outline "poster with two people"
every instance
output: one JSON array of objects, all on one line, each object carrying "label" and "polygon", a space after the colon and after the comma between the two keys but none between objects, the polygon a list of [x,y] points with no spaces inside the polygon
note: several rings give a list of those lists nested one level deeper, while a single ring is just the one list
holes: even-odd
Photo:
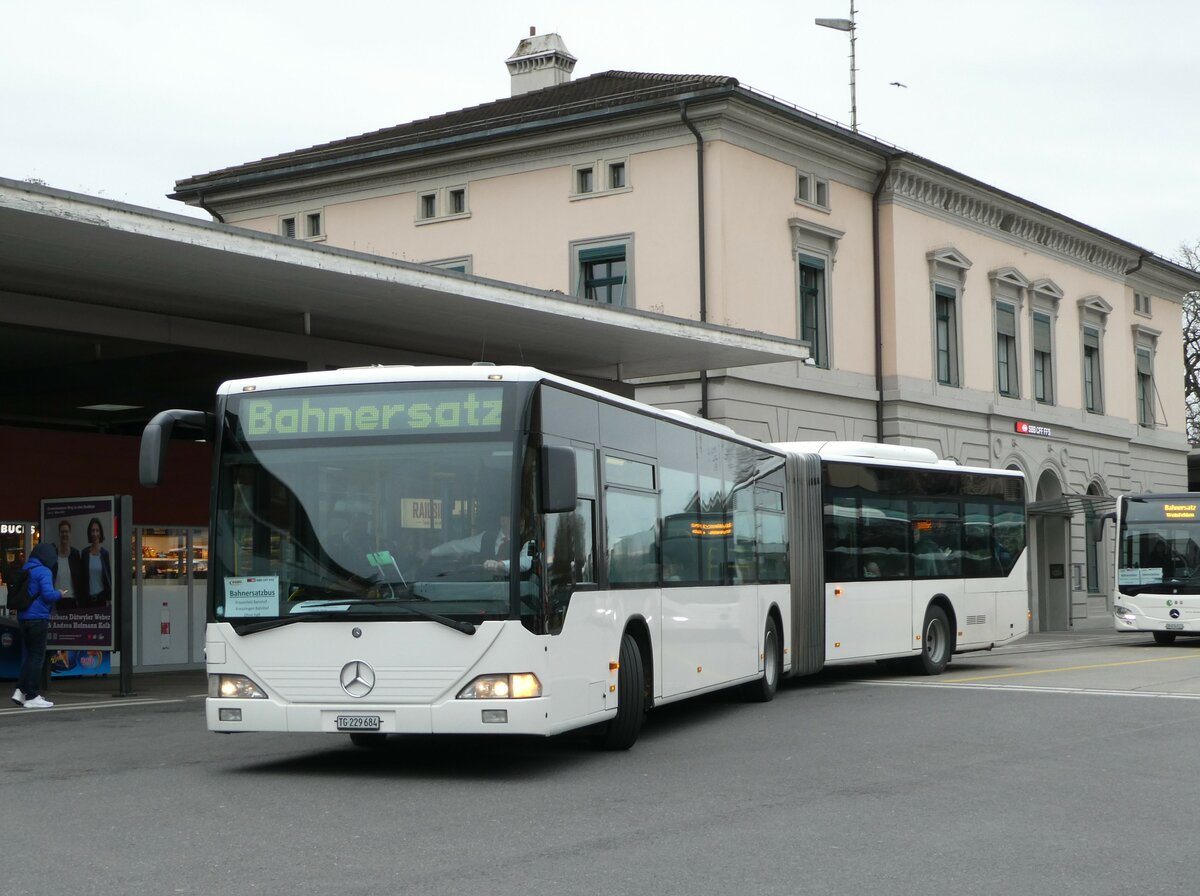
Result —
[{"label": "poster with two people", "polygon": [[46,499],[41,502],[41,538],[54,544],[58,551],[58,566],[54,573],[55,587],[68,593],[59,602],[50,623],[48,642],[52,672],[57,675],[104,673],[110,668],[110,652],[115,648],[114,603],[114,566],[110,548],[115,514],[114,497]]}]

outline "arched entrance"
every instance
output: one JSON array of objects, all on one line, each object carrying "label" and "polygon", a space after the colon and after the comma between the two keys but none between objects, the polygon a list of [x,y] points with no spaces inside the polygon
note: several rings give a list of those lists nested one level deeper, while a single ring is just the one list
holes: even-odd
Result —
[{"label": "arched entrance", "polygon": [[[1029,544],[1033,552],[1031,556],[1031,609],[1033,616],[1031,631],[1068,631],[1072,625],[1069,583],[1067,569],[1070,513],[1031,513]],[[1035,500],[1039,503],[1053,501],[1063,496],[1061,481],[1053,471],[1046,469],[1038,479]]]}]

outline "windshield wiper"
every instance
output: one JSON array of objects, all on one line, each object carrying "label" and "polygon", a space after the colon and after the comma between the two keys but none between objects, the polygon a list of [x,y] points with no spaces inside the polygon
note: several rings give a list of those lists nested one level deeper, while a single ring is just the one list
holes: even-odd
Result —
[{"label": "windshield wiper", "polygon": [[[383,598],[381,599],[354,599],[344,600],[330,599],[331,603],[340,608],[348,609],[353,606],[394,606],[409,612],[418,617],[432,621],[468,635],[475,635],[476,627],[473,623],[455,620],[411,605],[410,599],[400,598]],[[296,622],[321,621],[347,618],[346,609],[332,611],[306,611],[282,617],[251,622],[240,625],[233,623],[234,631],[240,635],[244,635],[269,630]],[[414,596],[411,600],[426,600]]]},{"label": "windshield wiper", "polygon": [[244,635],[268,630],[298,622],[323,621],[344,617],[344,612],[324,611],[326,612],[309,612],[241,624],[231,623],[237,635]]},{"label": "windshield wiper", "polygon": [[469,635],[475,634],[477,626],[468,622],[455,620],[445,616],[428,611],[412,605],[412,601],[427,601],[429,599],[412,593],[411,596],[351,601],[356,605],[390,606],[397,605],[419,617],[433,621]]}]

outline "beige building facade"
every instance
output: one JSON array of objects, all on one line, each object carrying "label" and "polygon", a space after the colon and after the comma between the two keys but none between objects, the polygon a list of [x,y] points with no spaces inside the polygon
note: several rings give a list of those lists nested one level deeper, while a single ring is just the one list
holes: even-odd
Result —
[{"label": "beige building facade", "polygon": [[175,197],[240,227],[535,287],[606,304],[713,323],[805,343],[808,362],[705,370],[681,377],[629,380],[642,401],[697,413],[765,441],[848,439],[924,446],[966,464],[1022,469],[1030,498],[1034,629],[1109,626],[1111,602],[1103,549],[1087,539],[1088,497],[1187,488],[1181,298],[1199,286],[1196,275],[1137,246],[721,77],[612,72],[572,80],[573,59],[557,34],[524,40],[507,62],[513,78],[511,98],[178,181]]}]

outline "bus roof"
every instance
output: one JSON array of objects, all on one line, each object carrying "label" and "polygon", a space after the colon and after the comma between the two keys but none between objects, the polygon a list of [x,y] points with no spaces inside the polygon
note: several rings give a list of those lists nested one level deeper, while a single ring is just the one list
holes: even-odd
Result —
[{"label": "bus roof", "polygon": [[814,454],[826,461],[837,461],[853,463],[874,462],[884,465],[912,467],[933,467],[963,472],[983,472],[1025,478],[1021,471],[968,466],[963,466],[952,460],[939,458],[931,449],[893,444],[855,441],[806,441],[800,442],[774,443],[773,447],[794,454]]}]

